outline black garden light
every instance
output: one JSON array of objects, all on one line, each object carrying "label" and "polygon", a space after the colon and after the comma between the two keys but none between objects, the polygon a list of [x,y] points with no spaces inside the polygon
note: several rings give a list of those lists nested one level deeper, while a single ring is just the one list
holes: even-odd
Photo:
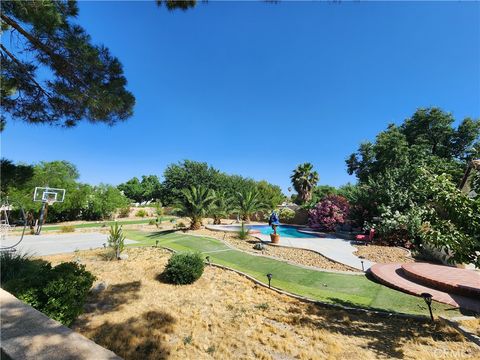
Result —
[{"label": "black garden light", "polygon": [[366,271],[364,269],[364,262],[365,261],[361,260],[362,271]]},{"label": "black garden light", "polygon": [[267,276],[269,285],[269,288],[271,288],[271,280],[273,276],[271,273],[269,273],[265,276]]},{"label": "black garden light", "polygon": [[207,254],[206,259],[207,262],[210,266],[211,262],[210,264],[210,258]]},{"label": "black garden light", "polygon": [[422,293],[421,296],[423,298],[429,309],[431,320],[434,321],[434,319],[431,306],[432,302],[432,295],[429,293]]},{"label": "black garden light", "polygon": [[157,238],[155,241],[155,247],[158,247],[158,243],[159,241]]}]

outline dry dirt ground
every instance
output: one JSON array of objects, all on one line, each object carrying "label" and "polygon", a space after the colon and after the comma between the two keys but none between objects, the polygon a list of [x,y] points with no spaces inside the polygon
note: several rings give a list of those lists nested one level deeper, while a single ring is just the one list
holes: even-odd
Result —
[{"label": "dry dirt ground", "polygon": [[415,261],[409,254],[406,250],[398,247],[394,247],[373,245],[354,245],[358,250],[354,254],[361,258],[367,259],[376,263],[407,263]]},{"label": "dry dirt ground", "polygon": [[202,277],[192,285],[176,286],[165,284],[158,280],[170,255],[165,250],[154,248],[130,248],[125,251],[130,257],[122,261],[105,261],[103,250],[96,250],[44,257],[53,263],[76,260],[82,263],[103,282],[107,285],[106,289],[89,297],[85,312],[71,327],[126,359],[350,359],[404,358],[409,359],[480,359],[480,348],[466,340],[454,329],[440,322],[433,324],[408,320],[353,314],[338,310],[326,309],[302,302],[256,285],[238,274],[213,267],[207,267]]},{"label": "dry dirt ground", "polygon": [[459,321],[461,322],[459,323],[473,333],[480,337],[480,318],[475,318],[477,319]]}]

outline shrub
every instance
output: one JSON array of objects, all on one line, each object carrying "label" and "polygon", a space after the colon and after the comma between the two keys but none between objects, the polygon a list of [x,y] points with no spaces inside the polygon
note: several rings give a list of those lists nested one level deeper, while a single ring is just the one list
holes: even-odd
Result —
[{"label": "shrub", "polygon": [[123,233],[122,226],[115,222],[115,224],[111,226],[110,231],[110,235],[108,238],[108,244],[113,250],[117,259],[120,259],[120,255],[121,253],[124,249],[124,243],[125,237]]},{"label": "shrub", "polygon": [[140,217],[143,218],[147,216],[148,214],[146,210],[142,209],[141,209],[137,211],[135,215],[136,217]]},{"label": "shrub", "polygon": [[204,270],[204,262],[202,256],[198,253],[175,253],[169,260],[164,271],[163,276],[166,281],[170,283],[180,285],[193,283],[200,278]]},{"label": "shrub", "polygon": [[312,228],[327,231],[334,231],[336,226],[345,223],[349,210],[349,203],[344,197],[336,195],[328,195],[313,208],[314,209],[309,210],[309,216],[308,225]]},{"label": "shrub", "polygon": [[247,228],[243,222],[242,223],[240,229],[237,233],[237,237],[242,240],[243,240],[247,239],[250,233],[250,229]]},{"label": "shrub", "polygon": [[181,228],[186,228],[186,224],[184,222],[180,222],[175,226],[178,228],[183,229]]},{"label": "shrub", "polygon": [[65,225],[60,227],[60,232],[63,233],[67,233],[74,232],[75,230],[75,226],[71,225]]},{"label": "shrub", "polygon": [[8,271],[4,276],[2,268],[2,287],[24,302],[65,325],[69,326],[82,311],[85,300],[95,278],[91,273],[85,270],[85,266],[74,263],[63,263],[53,267],[49,263],[44,261],[32,260],[22,255],[6,256],[2,254],[2,266],[15,268],[15,271]]},{"label": "shrub", "polygon": [[120,208],[118,215],[119,218],[125,218],[129,216],[130,212],[130,207],[128,206],[126,207]]},{"label": "shrub", "polygon": [[149,219],[148,225],[155,225],[156,224],[156,220],[151,219],[150,221]]},{"label": "shrub", "polygon": [[281,223],[290,223],[294,219],[296,214],[294,210],[287,208],[283,208],[279,210],[279,219]]}]

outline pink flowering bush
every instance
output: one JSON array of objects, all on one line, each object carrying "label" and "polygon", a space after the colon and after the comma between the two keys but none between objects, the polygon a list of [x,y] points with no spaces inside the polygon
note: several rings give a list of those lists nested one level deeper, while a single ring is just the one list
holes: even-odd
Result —
[{"label": "pink flowering bush", "polygon": [[349,210],[349,204],[347,199],[341,196],[335,195],[329,195],[319,202],[313,209],[309,210],[309,218],[308,223],[311,228],[326,231],[334,231],[336,226],[343,224],[346,222]]}]

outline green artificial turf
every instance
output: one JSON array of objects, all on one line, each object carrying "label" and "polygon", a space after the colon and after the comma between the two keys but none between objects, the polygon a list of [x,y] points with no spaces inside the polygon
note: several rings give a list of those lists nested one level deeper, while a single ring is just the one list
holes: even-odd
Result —
[{"label": "green artificial turf", "polygon": [[[351,275],[317,271],[289,264],[286,262],[265,257],[251,255],[241,251],[231,249],[220,241],[213,238],[194,236],[172,231],[154,232],[126,231],[127,238],[140,242],[129,246],[151,246],[156,244],[170,248],[177,251],[197,251],[209,256],[211,262],[229,267],[246,273],[263,282],[267,282],[266,273],[273,273],[272,286],[289,292],[322,301],[349,306],[400,313],[428,315],[428,311],[423,299],[397,291],[377,283],[369,279],[364,275]],[[451,310],[450,306],[434,302],[433,307],[435,315],[444,314],[450,316],[458,315],[458,310]]]}]

